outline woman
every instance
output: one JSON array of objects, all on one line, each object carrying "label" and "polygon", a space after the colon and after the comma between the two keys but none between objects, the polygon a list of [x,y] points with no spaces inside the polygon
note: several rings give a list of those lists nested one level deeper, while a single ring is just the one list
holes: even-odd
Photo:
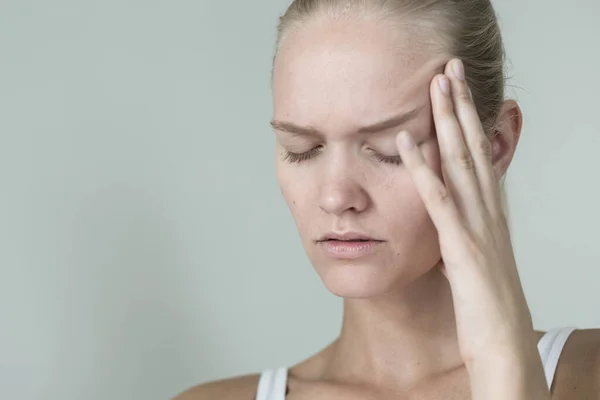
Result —
[{"label": "woman", "polygon": [[281,19],[273,71],[274,129],[277,140],[277,174],[282,193],[292,213],[308,257],[328,290],[344,299],[343,327],[338,339],[318,353],[292,367],[267,370],[261,374],[208,383],[182,394],[178,399],[282,400],[357,399],[600,399],[600,331],[566,328],[548,332],[535,331],[518,275],[502,202],[500,184],[514,155],[521,129],[522,113],[515,100],[504,100],[503,47],[495,14],[489,0],[295,0]]}]

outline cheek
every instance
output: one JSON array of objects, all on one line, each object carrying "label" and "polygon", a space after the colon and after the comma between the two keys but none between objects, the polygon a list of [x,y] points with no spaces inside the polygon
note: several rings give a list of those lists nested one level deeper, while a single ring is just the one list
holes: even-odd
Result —
[{"label": "cheek", "polygon": [[385,199],[382,205],[385,216],[394,227],[394,232],[402,232],[409,234],[423,225],[424,221],[428,219],[428,214],[424,204],[414,185],[407,175],[405,180],[386,185],[386,192],[381,197]]},{"label": "cheek", "polygon": [[302,212],[301,207],[303,205],[310,204],[308,197],[310,191],[304,176],[304,178],[293,171],[286,165],[280,165],[280,161],[277,166],[276,174],[280,189],[281,192],[290,210],[295,218]]},{"label": "cheek", "polygon": [[286,171],[285,166],[282,171],[278,173],[278,178],[281,192],[287,205],[302,241],[306,243],[312,237],[310,233],[314,230],[315,218],[314,200],[310,199],[311,189],[306,180],[298,179],[295,173],[290,173],[290,171]]},{"label": "cheek", "polygon": [[294,190],[295,186],[291,184],[291,182],[284,177],[286,176],[280,176],[278,173],[278,179],[281,192],[286,202],[291,209],[295,207],[298,202],[301,201],[298,197],[298,193]]},{"label": "cheek", "polygon": [[406,191],[396,193],[397,204],[390,203],[387,205],[385,222],[387,226],[391,248],[390,261],[392,265],[410,266],[409,269],[400,268],[401,271],[410,271],[409,274],[419,275],[435,264],[439,258],[439,242],[436,229],[420,196],[412,184],[403,186]]},{"label": "cheek", "polygon": [[[409,175],[406,173],[386,182],[384,192],[379,194],[381,215],[387,226],[386,230],[397,252],[406,256],[414,256],[430,248],[436,242],[437,232],[421,198]],[[433,169],[437,164],[434,157],[427,162]]]}]

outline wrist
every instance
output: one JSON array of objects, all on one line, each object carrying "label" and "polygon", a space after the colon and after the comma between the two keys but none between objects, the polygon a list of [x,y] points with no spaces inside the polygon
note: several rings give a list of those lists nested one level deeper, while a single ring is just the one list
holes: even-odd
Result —
[{"label": "wrist", "polygon": [[469,375],[473,400],[481,399],[490,400],[501,399],[526,400],[550,400],[550,394],[539,354],[534,355],[522,354],[517,355],[507,352],[503,354],[489,354],[485,357],[475,359],[466,365]]}]

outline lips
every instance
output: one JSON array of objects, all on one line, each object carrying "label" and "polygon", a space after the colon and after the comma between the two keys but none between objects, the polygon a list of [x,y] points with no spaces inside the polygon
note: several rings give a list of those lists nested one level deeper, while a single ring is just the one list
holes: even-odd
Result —
[{"label": "lips", "polygon": [[383,241],[370,238],[365,235],[358,236],[356,235],[330,235],[334,237],[325,238],[318,242],[318,247],[323,250],[327,255],[336,259],[358,259],[373,253],[383,245]]},{"label": "lips", "polygon": [[322,242],[326,241],[349,242],[367,242],[371,241],[380,242],[381,240],[376,239],[367,234],[361,232],[353,231],[347,231],[345,232],[330,232],[322,236],[322,237],[318,240]]},{"label": "lips", "polygon": [[348,242],[364,242],[373,241],[370,239],[357,239],[349,240],[331,239],[327,239],[327,241],[331,241]]}]

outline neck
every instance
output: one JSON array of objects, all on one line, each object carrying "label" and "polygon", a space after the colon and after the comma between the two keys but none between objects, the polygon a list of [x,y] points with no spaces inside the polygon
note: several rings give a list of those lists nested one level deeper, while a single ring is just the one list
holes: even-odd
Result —
[{"label": "neck", "polygon": [[461,368],[463,364],[459,353],[454,312],[449,281],[435,268],[409,286],[377,298],[363,299],[344,299],[344,315],[341,333],[337,341],[333,343],[325,374],[336,380],[349,381],[381,387],[410,388],[423,381]]}]

